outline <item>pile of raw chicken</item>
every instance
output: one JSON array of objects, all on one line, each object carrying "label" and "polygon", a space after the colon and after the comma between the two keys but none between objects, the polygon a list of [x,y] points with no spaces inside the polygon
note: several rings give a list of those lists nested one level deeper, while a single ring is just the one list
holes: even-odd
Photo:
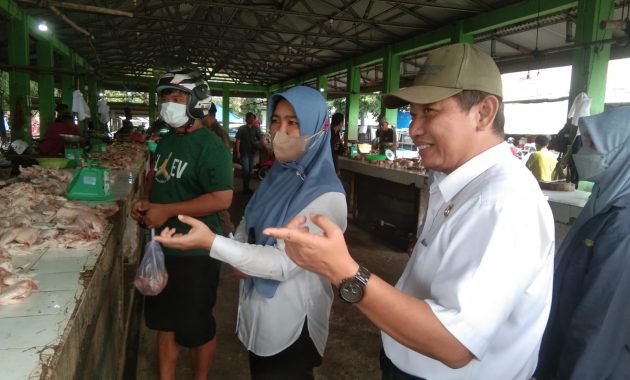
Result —
[{"label": "pile of raw chicken", "polygon": [[118,206],[114,202],[100,204],[94,207],[68,200],[63,196],[68,182],[73,174],[62,170],[51,170],[34,166],[29,168],[23,168],[19,179],[26,182],[18,182],[4,187],[0,193],[0,305],[18,302],[30,295],[31,291],[37,288],[37,283],[31,278],[14,271],[11,264],[11,257],[31,254],[52,248],[90,248],[97,245],[105,228],[106,218],[118,212]]},{"label": "pile of raw chicken", "polygon": [[129,170],[135,166],[139,160],[143,159],[143,158],[146,153],[146,145],[132,142],[117,142],[119,143],[112,144],[107,147],[107,152],[103,153],[89,153],[89,157],[99,159],[99,166],[109,167],[113,170],[118,169]]},{"label": "pile of raw chicken", "polygon": [[400,169],[404,170],[417,171],[421,173],[425,173],[425,168],[422,166],[420,158],[408,159],[403,158],[399,158],[392,161],[387,160],[383,160],[373,161],[372,163],[377,166],[385,167],[393,169]]}]

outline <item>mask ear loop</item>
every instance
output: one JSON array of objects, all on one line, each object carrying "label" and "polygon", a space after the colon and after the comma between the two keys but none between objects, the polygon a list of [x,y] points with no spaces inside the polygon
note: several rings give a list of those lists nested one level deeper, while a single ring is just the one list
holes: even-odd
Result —
[{"label": "mask ear loop", "polygon": [[320,131],[310,136],[304,138],[304,147],[305,153],[309,151],[313,146],[317,145],[321,137],[322,138],[325,134],[325,130],[320,130]]}]

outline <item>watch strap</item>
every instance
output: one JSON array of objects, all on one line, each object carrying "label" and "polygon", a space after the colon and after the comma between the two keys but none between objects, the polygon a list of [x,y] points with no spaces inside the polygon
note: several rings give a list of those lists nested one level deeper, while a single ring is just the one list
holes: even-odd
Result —
[{"label": "watch strap", "polygon": [[366,268],[362,266],[360,266],[357,272],[354,277],[357,280],[365,287],[371,275],[370,271]]}]

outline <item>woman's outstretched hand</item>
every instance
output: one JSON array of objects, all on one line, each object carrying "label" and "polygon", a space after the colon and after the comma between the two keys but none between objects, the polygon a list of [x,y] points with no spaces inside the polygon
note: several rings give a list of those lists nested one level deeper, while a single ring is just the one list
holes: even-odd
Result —
[{"label": "woman's outstretched hand", "polygon": [[303,216],[298,216],[293,219],[284,228],[266,228],[262,233],[285,241],[285,252],[297,265],[328,278],[333,284],[337,285],[345,278],[352,277],[357,271],[359,266],[349,254],[342,231],[337,225],[325,216],[313,214],[310,218],[312,222],[322,230],[323,234],[312,234],[305,225],[307,219]]},{"label": "woman's outstretched hand", "polygon": [[178,215],[178,219],[182,222],[191,226],[191,228],[187,234],[182,234],[176,233],[176,229],[167,227],[162,230],[159,236],[155,236],[154,240],[168,247],[185,250],[192,249],[210,249],[214,241],[216,235],[210,230],[206,224],[199,220],[185,215]]}]

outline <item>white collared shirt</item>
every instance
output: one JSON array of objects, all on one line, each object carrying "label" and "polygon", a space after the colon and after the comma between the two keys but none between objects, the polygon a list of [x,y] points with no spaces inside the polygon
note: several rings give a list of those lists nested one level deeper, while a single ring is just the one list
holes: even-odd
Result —
[{"label": "white collared shirt", "polygon": [[[382,332],[383,343],[386,354],[399,369],[412,375],[434,380],[496,379],[500,380],[529,379],[535,369],[541,338],[547,321],[551,300],[554,246],[554,221],[550,208],[537,183],[526,168],[510,152],[506,144],[502,143],[473,158],[453,172],[432,184],[426,222],[411,258],[396,286],[404,292],[427,302],[439,320],[476,358],[461,369],[452,369],[438,361],[422,355],[403,346]],[[430,233],[433,223],[437,227]]]},{"label": "white collared shirt", "polygon": [[[298,339],[306,317],[308,324],[308,332],[320,355],[323,355],[329,331],[329,315],[334,297],[331,285],[327,279],[297,266],[284,252],[284,240],[278,240],[275,245],[267,246],[246,243],[245,218],[236,229],[235,240],[217,236],[210,251],[210,256],[227,263],[247,274],[253,276],[281,281],[273,298],[265,298],[254,289],[244,295],[242,280],[240,286],[237,328],[238,337],[247,349],[260,356],[271,356],[283,351]],[[321,233],[320,229],[307,218],[311,213],[325,215],[345,231],[347,224],[347,208],[345,194],[330,192],[319,196],[298,214],[306,216],[309,230],[314,233]]]}]

